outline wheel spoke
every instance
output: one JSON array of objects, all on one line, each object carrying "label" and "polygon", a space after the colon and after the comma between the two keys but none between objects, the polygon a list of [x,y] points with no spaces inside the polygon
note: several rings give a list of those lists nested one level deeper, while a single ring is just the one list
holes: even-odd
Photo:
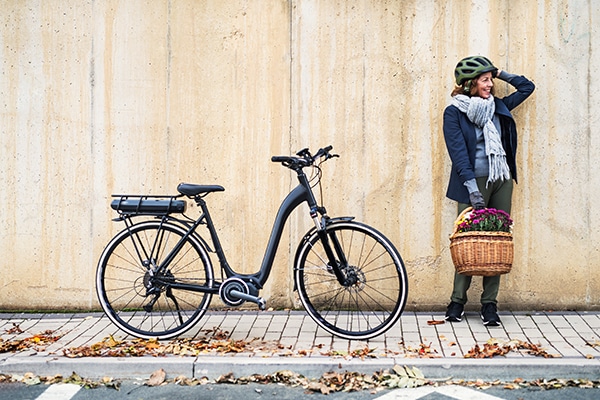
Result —
[{"label": "wheel spoke", "polygon": [[333,334],[348,339],[369,339],[386,331],[397,321],[403,310],[407,295],[407,278],[405,268],[400,256],[388,239],[372,228],[359,223],[345,221],[333,223],[327,227],[327,237],[336,241],[337,250],[344,253],[337,256],[346,261],[345,265],[339,264],[349,284],[341,285],[333,272],[328,270],[329,261],[318,234],[314,233],[300,249],[297,265],[295,267],[295,279],[301,301],[309,314],[321,327]]},{"label": "wheel spoke", "polygon": [[171,283],[178,282],[207,286],[212,285],[213,277],[212,266],[204,247],[192,236],[188,236],[181,248],[166,269],[154,270],[182,238],[186,230],[176,225],[154,221],[147,221],[132,226],[118,234],[109,244],[101,256],[98,267],[96,284],[99,300],[108,317],[121,329],[132,335],[144,338],[168,338],[177,336],[193,326],[204,314],[212,297],[209,293],[184,290],[176,290],[171,287]]}]

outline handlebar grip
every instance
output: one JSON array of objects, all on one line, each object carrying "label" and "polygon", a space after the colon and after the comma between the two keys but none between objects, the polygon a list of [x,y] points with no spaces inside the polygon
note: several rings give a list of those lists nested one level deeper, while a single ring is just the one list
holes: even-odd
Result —
[{"label": "handlebar grip", "polygon": [[272,156],[271,159],[272,162],[281,163],[299,163],[303,165],[301,166],[306,166],[310,165],[319,158],[326,155],[330,158],[329,153],[334,147],[330,144],[328,147],[322,148],[313,156],[311,156],[307,148],[303,149],[296,154],[302,157],[284,156]]},{"label": "handlebar grip", "polygon": [[331,146],[330,144],[329,146],[319,149],[316,154],[312,157],[315,161],[321,157],[326,156],[329,158],[330,158],[329,153],[333,148],[332,144]]}]

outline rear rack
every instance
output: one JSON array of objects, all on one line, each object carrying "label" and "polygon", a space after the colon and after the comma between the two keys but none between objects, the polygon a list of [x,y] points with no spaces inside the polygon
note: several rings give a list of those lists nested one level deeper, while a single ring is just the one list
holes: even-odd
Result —
[{"label": "rear rack", "polygon": [[111,203],[111,208],[115,210],[121,215],[131,216],[134,215],[141,215],[164,216],[173,213],[185,213],[187,202],[183,200],[177,200],[178,196],[137,195],[112,195],[114,199]]}]

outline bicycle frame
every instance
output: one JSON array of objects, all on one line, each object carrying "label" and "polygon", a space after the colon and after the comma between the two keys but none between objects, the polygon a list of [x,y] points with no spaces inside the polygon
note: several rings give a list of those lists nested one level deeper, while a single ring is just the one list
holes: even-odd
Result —
[{"label": "bicycle frame", "polygon": [[225,272],[227,277],[242,277],[262,288],[268,279],[272,269],[274,259],[276,255],[286,222],[292,212],[301,204],[306,201],[310,204],[314,199],[311,191],[307,190],[303,185],[299,185],[289,193],[283,201],[280,206],[274,222],[260,268],[257,272],[249,274],[240,274],[234,271],[227,260],[209,215],[208,210],[205,204],[201,205],[207,220],[208,227],[219,261]]},{"label": "bicycle frame", "polygon": [[[260,268],[257,272],[249,274],[240,274],[233,269],[228,262],[206,203],[199,195],[194,199],[202,212],[201,216],[192,224],[188,226],[188,232],[172,250],[158,268],[166,269],[182,246],[186,239],[195,232],[196,228],[205,221],[220,264],[227,278],[237,277],[261,290],[269,277],[285,225],[291,213],[301,204],[306,202],[309,207],[311,217],[317,230],[324,232],[326,218],[319,220],[319,215],[326,217],[325,209],[318,207],[308,179],[302,170],[296,170],[299,183],[284,199],[280,206],[275,219]],[[219,287],[208,288],[202,286],[170,282],[170,286],[176,289],[216,293]],[[331,260],[334,259],[332,250],[328,248],[327,252]]]}]

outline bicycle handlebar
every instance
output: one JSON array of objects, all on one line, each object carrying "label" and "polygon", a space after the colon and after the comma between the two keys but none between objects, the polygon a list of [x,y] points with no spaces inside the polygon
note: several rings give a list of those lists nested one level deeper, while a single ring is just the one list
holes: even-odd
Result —
[{"label": "bicycle handlebar", "polygon": [[338,155],[329,153],[334,147],[330,145],[324,148],[320,148],[314,156],[312,156],[308,148],[305,148],[296,153],[297,156],[273,156],[271,159],[272,162],[276,162],[281,163],[288,168],[296,170],[305,167],[313,165],[319,158],[324,157],[326,160],[335,157],[339,157]]}]

